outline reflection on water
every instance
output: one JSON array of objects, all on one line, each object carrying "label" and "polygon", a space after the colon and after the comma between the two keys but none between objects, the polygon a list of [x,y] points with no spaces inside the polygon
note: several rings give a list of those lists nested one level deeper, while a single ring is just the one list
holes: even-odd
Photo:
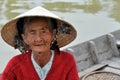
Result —
[{"label": "reflection on water", "polygon": [[47,2],[43,2],[45,8],[46,8],[53,11],[64,12],[74,12],[79,9],[80,11],[80,9],[84,10],[85,13],[94,13],[92,14],[96,13],[102,9],[102,8],[99,1],[97,0],[93,0],[92,2],[88,4],[88,3],[85,2],[85,4],[81,4],[80,6],[80,3],[74,2],[51,2],[53,3]]},{"label": "reflection on water", "polygon": [[[78,33],[78,35],[75,41],[74,41],[69,45],[65,47],[65,48],[85,41],[96,37],[107,33],[115,30],[120,29],[120,8],[120,0],[0,0],[0,27],[1,29],[3,24],[4,24],[10,19],[21,13],[22,13],[36,6],[42,6],[46,8],[54,13],[72,23],[75,27]],[[0,37],[0,55],[1,53],[0,60],[0,74],[4,68],[4,67],[10,58],[15,55],[18,51],[15,50],[6,44]],[[7,50],[5,50],[6,48],[7,46]]]},{"label": "reflection on water", "polygon": [[52,1],[46,0],[42,1],[38,0],[23,0],[25,1],[21,0],[1,0],[0,3],[0,15],[1,13],[0,20],[0,25],[4,24],[6,21],[21,13],[25,12],[27,10],[36,6],[40,6],[39,5],[44,7],[48,9],[49,10],[59,12],[66,13],[64,12],[74,13],[79,10],[81,10],[86,14],[88,13],[95,14],[103,10],[108,11],[110,7],[109,17],[111,17],[115,19],[116,21],[120,22],[120,15],[119,17],[120,9],[119,11],[120,6],[119,3],[120,5],[120,0],[82,0],[78,1],[80,0],[71,1],[67,0],[64,1],[60,0],[62,1],[56,0],[58,1],[50,0]]},{"label": "reflection on water", "polygon": [[45,4],[42,6],[52,11],[64,12],[62,13],[67,12],[74,12],[77,8],[78,10],[80,6],[79,5],[79,4],[71,2],[55,2],[51,3],[47,2],[42,3]]},{"label": "reflection on water", "polygon": [[112,10],[111,11],[110,17],[114,18],[117,22],[120,22],[120,9],[119,11],[120,7],[120,0],[113,0],[114,5]]},{"label": "reflection on water", "polygon": [[88,4],[86,3],[83,5],[81,5],[81,9],[83,9],[85,13],[90,13],[94,14],[97,13],[97,12],[102,10],[102,6],[99,0],[90,0],[92,1]]}]

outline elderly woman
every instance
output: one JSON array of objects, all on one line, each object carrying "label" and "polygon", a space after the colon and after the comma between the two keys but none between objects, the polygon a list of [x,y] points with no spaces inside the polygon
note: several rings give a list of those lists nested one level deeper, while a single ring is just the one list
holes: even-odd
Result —
[{"label": "elderly woman", "polygon": [[5,69],[2,74],[1,79],[4,80],[79,80],[78,74],[75,61],[73,55],[72,55],[69,53],[62,51],[61,51],[58,49],[68,44],[75,39],[76,35],[76,32],[72,25],[63,20],[42,7],[37,7],[30,10],[14,18],[6,24],[5,25],[2,30],[1,33],[3,40],[13,47],[16,48],[18,48],[21,52],[22,54],[16,56],[11,59],[8,63]]}]

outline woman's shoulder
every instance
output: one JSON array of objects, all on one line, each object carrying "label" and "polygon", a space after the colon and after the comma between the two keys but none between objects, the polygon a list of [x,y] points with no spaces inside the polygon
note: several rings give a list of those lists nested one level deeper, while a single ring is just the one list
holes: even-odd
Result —
[{"label": "woman's shoulder", "polygon": [[66,64],[70,66],[68,67],[75,65],[76,65],[76,61],[73,54],[65,51],[60,51],[60,54],[55,54],[57,55],[55,59],[56,63],[60,63],[62,66],[62,64],[65,65],[66,65]]},{"label": "woman's shoulder", "polygon": [[27,60],[30,55],[30,53],[26,53],[24,54],[19,54],[13,57],[9,60],[9,63],[16,64],[21,63],[23,61]]},{"label": "woman's shoulder", "polygon": [[6,67],[3,73],[4,74],[9,73],[7,72],[17,70],[17,68],[21,65],[23,65],[23,62],[25,64],[24,60],[25,62],[25,58],[29,57],[30,54],[28,53],[26,54],[21,54],[17,55],[10,59],[6,66]]},{"label": "woman's shoulder", "polygon": [[64,57],[73,58],[74,57],[73,54],[65,51],[61,51],[60,54]]},{"label": "woman's shoulder", "polygon": [[65,61],[73,61],[74,62],[75,61],[74,56],[73,54],[65,51],[61,51],[60,54],[61,58]]}]

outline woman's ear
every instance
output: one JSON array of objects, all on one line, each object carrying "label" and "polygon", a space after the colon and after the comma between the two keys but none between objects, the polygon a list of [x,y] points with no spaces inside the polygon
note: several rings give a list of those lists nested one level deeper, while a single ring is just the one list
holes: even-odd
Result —
[{"label": "woman's ear", "polygon": [[57,30],[55,28],[53,31],[53,35],[55,36],[57,32]]}]

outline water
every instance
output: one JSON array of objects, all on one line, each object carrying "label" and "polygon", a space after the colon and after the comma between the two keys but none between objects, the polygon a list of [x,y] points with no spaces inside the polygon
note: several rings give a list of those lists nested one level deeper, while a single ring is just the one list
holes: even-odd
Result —
[{"label": "water", "polygon": [[[63,49],[83,42],[100,36],[116,30],[120,29],[120,8],[120,0],[23,0],[0,0],[0,27],[1,29],[3,24],[4,24],[10,19],[17,15],[26,11],[28,11],[27,10],[39,5],[44,7],[51,11],[57,15],[61,17],[74,25],[77,31],[77,38],[72,43],[67,46],[66,45]],[[9,59],[15,55],[19,54],[19,51],[6,44],[0,37],[0,73],[1,73],[9,60]]]}]

